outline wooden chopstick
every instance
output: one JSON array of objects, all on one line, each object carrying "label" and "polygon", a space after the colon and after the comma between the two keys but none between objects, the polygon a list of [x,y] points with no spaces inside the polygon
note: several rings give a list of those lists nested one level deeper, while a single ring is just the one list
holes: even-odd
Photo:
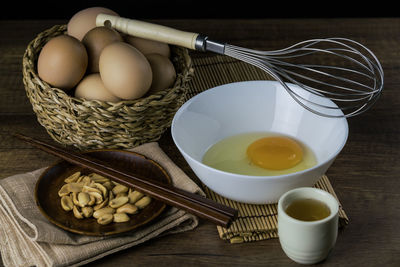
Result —
[{"label": "wooden chopstick", "polygon": [[95,159],[83,154],[57,147],[21,134],[14,134],[14,136],[48,153],[61,158],[71,163],[88,169],[97,173],[108,177],[120,183],[130,187],[134,187],[139,191],[172,206],[183,209],[193,214],[210,221],[218,225],[228,228],[231,223],[237,216],[237,210],[201,196],[160,182],[137,177],[114,168],[106,162]]}]

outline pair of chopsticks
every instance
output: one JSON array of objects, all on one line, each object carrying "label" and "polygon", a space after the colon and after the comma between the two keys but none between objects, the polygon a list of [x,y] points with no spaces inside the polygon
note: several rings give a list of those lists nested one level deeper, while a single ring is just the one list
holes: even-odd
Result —
[{"label": "pair of chopsticks", "polygon": [[48,153],[56,156],[68,162],[81,167],[86,168],[97,173],[129,187],[133,187],[137,190],[169,205],[186,210],[190,213],[212,222],[223,227],[228,228],[231,223],[237,216],[237,210],[226,206],[196,194],[162,183],[152,180],[145,179],[137,177],[114,168],[106,162],[95,159],[85,154],[78,153],[54,146],[39,140],[20,134],[14,134],[14,136]]}]

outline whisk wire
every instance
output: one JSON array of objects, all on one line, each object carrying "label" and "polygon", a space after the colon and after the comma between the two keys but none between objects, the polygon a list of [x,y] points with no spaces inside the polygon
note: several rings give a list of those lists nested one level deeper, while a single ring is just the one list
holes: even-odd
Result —
[{"label": "whisk wire", "polygon": [[[271,51],[261,51],[225,44],[225,54],[253,65],[265,71],[282,84],[288,93],[302,106],[308,110],[323,116],[333,117],[352,116],[362,113],[371,107],[377,100],[383,88],[383,70],[376,56],[366,47],[353,40],[342,38],[329,38],[325,39],[315,39],[303,41],[283,49]],[[318,61],[331,59],[336,56],[335,63],[339,57],[345,63],[345,67],[337,65],[333,66],[326,64],[312,64],[308,62],[298,62],[294,60],[309,60],[318,54]],[[316,99],[301,95],[285,83],[289,82],[318,97]],[[333,114],[328,110],[339,109],[343,112]],[[320,99],[327,98],[333,101],[334,105]]]},{"label": "whisk wire", "polygon": [[[327,95],[325,96],[330,96],[331,100],[344,101],[349,101],[349,97],[351,97],[351,100],[362,100],[371,95],[371,92],[342,86],[329,83],[319,80],[314,79],[309,76],[304,75],[292,71],[286,70],[286,72],[280,72],[280,74],[286,78],[291,82],[296,83],[297,81],[291,77],[294,76],[313,82],[320,85],[330,86],[337,89],[349,91],[345,94],[331,91],[326,91],[315,87],[311,87],[303,84],[301,87],[306,87],[310,93],[318,92]],[[352,80],[341,77],[334,76],[330,74],[325,72],[321,72],[313,69],[307,69],[313,72],[321,74],[331,78],[337,79],[340,81],[349,83],[363,87],[370,90],[373,90],[373,88]]]},{"label": "whisk wire", "polygon": [[[289,94],[292,96],[294,100],[304,108],[319,115],[331,117],[331,115],[327,115],[323,113],[317,111],[304,104],[303,101],[316,106],[327,109],[337,109],[337,106],[332,106],[324,105],[320,103],[316,103],[300,95],[294,91],[286,83],[282,81],[279,71],[274,71],[274,67],[267,62],[261,63],[263,62],[258,61],[251,57],[244,56],[241,60],[246,60],[246,62],[255,66],[270,74],[275,80],[279,81]],[[303,89],[319,96],[322,97],[324,96],[315,91],[310,90],[307,86],[303,86]],[[297,85],[301,86],[302,84],[295,80],[293,80]]]},{"label": "whisk wire", "polygon": [[[319,74],[345,82],[346,82],[363,87],[372,91],[375,90],[370,86],[366,85],[353,80],[348,79],[343,77],[336,76],[326,72],[318,70],[320,68],[324,68],[334,70],[338,70],[352,72],[352,73],[365,76],[365,77],[373,79],[373,77],[361,72],[352,69],[336,67],[332,66],[316,65],[312,65],[292,64],[276,60],[270,60],[268,61],[273,62],[277,65],[286,66],[295,68],[299,68],[305,70]],[[286,72],[299,77],[305,79],[324,85],[331,85],[337,88],[337,89],[341,89],[353,92],[355,93],[351,95],[362,95],[369,94],[372,92],[365,92],[365,91],[347,87],[337,85],[329,84],[325,82],[318,80],[312,78],[289,70],[284,71]],[[318,91],[322,91],[322,90],[314,88],[314,90]],[[334,95],[339,95],[336,93],[330,93]]]}]

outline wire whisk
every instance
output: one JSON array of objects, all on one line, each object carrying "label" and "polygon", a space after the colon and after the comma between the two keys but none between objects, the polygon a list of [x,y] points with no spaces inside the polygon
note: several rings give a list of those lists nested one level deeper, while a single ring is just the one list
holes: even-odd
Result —
[{"label": "wire whisk", "polygon": [[[259,51],[225,44],[225,54],[255,66],[265,71],[278,81],[298,103],[308,110],[317,114],[330,117],[354,116],[366,111],[374,104],[381,94],[383,87],[384,74],[380,63],[376,57],[368,48],[353,40],[342,38],[326,38],[309,40],[301,42],[284,49],[272,51]],[[298,91],[293,90],[287,83],[292,83],[317,97],[311,98],[302,96]],[[330,105],[321,101],[320,97],[324,97],[333,101],[337,105]],[[344,114],[330,111],[335,109],[340,109]]]},{"label": "wire whisk", "polygon": [[262,69],[281,84],[296,102],[308,110],[319,115],[329,117],[351,117],[362,113],[369,109],[377,100],[382,92],[384,81],[384,74],[380,63],[376,56],[365,46],[353,40],[342,38],[336,38],[314,39],[300,42],[284,49],[269,51],[258,51],[211,40],[207,36],[196,33],[181,31],[160,25],[104,14],[99,14],[96,19],[97,26],[110,26],[123,33],[201,51],[208,51],[232,57]]}]

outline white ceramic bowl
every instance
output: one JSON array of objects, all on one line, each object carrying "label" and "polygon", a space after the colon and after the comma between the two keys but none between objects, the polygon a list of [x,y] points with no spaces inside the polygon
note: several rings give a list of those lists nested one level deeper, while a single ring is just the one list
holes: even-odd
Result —
[{"label": "white ceramic bowl", "polygon": [[[346,118],[330,118],[317,115],[301,107],[277,81],[250,81],[223,85],[205,91],[188,100],[177,112],[174,117],[171,128],[173,140],[187,162],[201,181],[213,191],[225,197],[241,202],[259,204],[276,203],[281,195],[294,188],[314,185],[317,180],[325,173],[344,146],[348,135],[348,126]],[[315,153],[318,162],[316,166],[306,170],[291,174],[276,176],[252,176],[235,174],[218,170],[208,166],[202,163],[202,157],[211,146],[222,139],[237,134],[260,131],[281,133],[295,138],[305,144]],[[289,86],[304,97],[319,101],[324,104],[335,105],[331,100],[321,99],[293,85]],[[339,114],[341,110],[333,110],[332,113]]]}]

